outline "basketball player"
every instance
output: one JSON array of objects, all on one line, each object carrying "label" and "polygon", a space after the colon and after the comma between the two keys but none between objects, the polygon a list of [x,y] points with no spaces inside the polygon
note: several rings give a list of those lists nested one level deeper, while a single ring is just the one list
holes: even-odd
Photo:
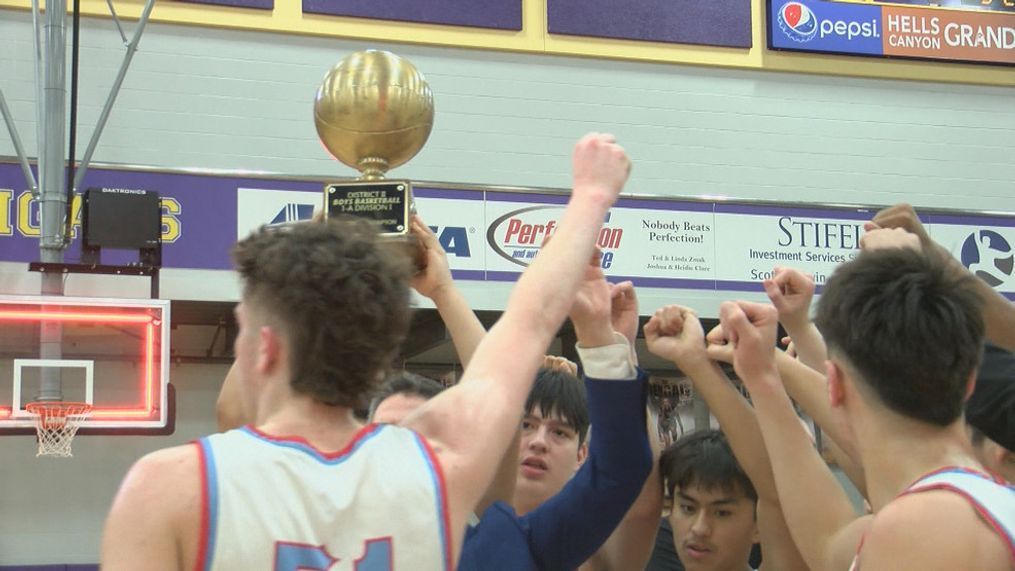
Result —
[{"label": "basketball player", "polygon": [[[654,488],[646,481],[653,464],[646,431],[645,402],[645,375],[635,367],[631,340],[637,331],[638,315],[632,284],[609,285],[597,263],[590,266],[571,313],[586,378],[584,393],[578,379],[568,374],[541,372],[527,402],[519,451],[520,461],[513,469],[518,481],[512,502],[495,502],[467,532],[460,569],[464,570],[585,569],[638,569],[648,560],[661,503],[658,480]],[[590,422],[593,428],[591,442],[584,441]]]},{"label": "basketball player", "polygon": [[[1015,351],[1015,306],[985,282],[977,278],[971,285],[982,301],[986,338],[995,344],[1010,351]],[[901,228],[917,236],[924,250],[938,252],[947,262],[949,267],[956,273],[967,273],[966,269],[945,248],[933,241],[921,222],[919,217],[911,205],[899,204],[879,211],[866,228],[870,230],[876,228]]]},{"label": "basketball player", "polygon": [[992,345],[988,344],[977,376],[975,388],[966,405],[966,416],[974,452],[981,463],[991,471],[1011,483],[1015,483],[1015,354]]},{"label": "basketball player", "polygon": [[429,401],[401,426],[359,425],[351,414],[389,364],[408,327],[407,259],[380,244],[376,232],[364,222],[342,221],[260,230],[238,244],[234,255],[245,286],[237,314],[240,329],[235,343],[237,378],[242,386],[243,407],[256,421],[256,428],[237,430],[145,456],[128,472],[107,519],[101,554],[103,569],[272,569],[276,570],[327,569],[340,560],[360,569],[452,569],[457,561],[467,518],[490,483],[510,441],[541,357],[569,310],[601,225],[627,178],[630,162],[611,136],[592,133],[578,142],[574,155],[574,189],[553,241],[547,244],[515,286],[502,319],[485,336],[463,376],[466,381]]},{"label": "basketball player", "polygon": [[809,567],[816,569],[891,569],[896,570],[1015,569],[1015,491],[987,475],[971,453],[962,418],[963,402],[971,386],[983,341],[984,326],[977,288],[971,275],[955,272],[941,256],[902,248],[866,252],[838,268],[826,285],[815,320],[828,346],[828,393],[833,410],[855,435],[874,516],[856,518],[847,497],[811,444],[799,422],[779,378],[772,349],[775,344],[777,313],[773,306],[731,301],[721,306],[721,321],[727,342],[734,346],[734,367],[751,392],[789,528]]},{"label": "basketball player", "polygon": [[[526,402],[519,440],[503,459],[496,481],[477,507],[478,523],[468,529],[459,568],[483,570],[541,568],[573,568],[594,553],[582,569],[622,569],[639,567],[638,558],[647,557],[661,499],[658,482],[628,510],[653,462],[642,446],[645,441],[645,421],[638,412],[644,409],[642,380],[637,378],[631,347],[638,325],[637,299],[631,282],[609,285],[597,263],[587,269],[572,315],[587,376],[633,380],[588,380],[591,411],[574,363],[558,357],[546,356]],[[485,331],[453,282],[445,254],[433,232],[417,217],[412,224],[428,259],[424,270],[413,277],[413,289],[433,301],[451,336],[460,359],[465,365]],[[410,409],[401,406],[395,416],[386,413],[390,400],[402,405],[419,398],[392,396],[381,400],[376,410],[394,423]],[[586,436],[591,419],[596,422],[598,439],[591,451]]]},{"label": "basketball player", "polygon": [[[760,541],[764,559],[762,569],[787,571],[806,567],[786,527],[770,462],[753,408],[733,385],[716,362],[708,357],[703,327],[692,309],[678,305],[668,305],[657,310],[644,329],[648,348],[653,354],[671,361],[691,379],[697,394],[703,398],[718,421],[724,436],[700,437],[681,442],[663,454],[663,472],[674,506],[670,517],[677,554],[686,569],[743,571],[753,543]],[[717,467],[714,473],[695,455],[707,452]]]}]

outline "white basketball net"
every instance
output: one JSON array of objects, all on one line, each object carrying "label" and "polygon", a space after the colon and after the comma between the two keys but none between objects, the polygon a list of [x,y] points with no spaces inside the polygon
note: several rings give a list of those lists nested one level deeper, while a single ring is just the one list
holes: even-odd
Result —
[{"label": "white basketball net", "polygon": [[82,421],[90,415],[93,406],[86,403],[58,402],[37,402],[28,404],[26,408],[35,417],[37,432],[38,448],[37,457],[45,456],[58,457],[72,457],[71,444]]}]

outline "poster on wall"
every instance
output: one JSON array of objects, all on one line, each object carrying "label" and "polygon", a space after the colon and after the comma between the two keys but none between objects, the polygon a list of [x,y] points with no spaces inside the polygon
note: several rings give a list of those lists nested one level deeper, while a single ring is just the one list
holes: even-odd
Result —
[{"label": "poster on wall", "polygon": [[657,42],[745,48],[752,47],[751,4],[749,0],[684,0],[677,2],[666,0],[547,0],[548,33],[592,37],[610,38]]},{"label": "poster on wall", "polygon": [[302,0],[303,12],[307,14],[315,14],[410,22],[512,30],[522,30],[522,0],[388,0],[379,2],[368,0],[347,0],[340,2],[329,0]]},{"label": "poster on wall", "polygon": [[1008,65],[1015,65],[1015,0],[943,0],[932,5],[929,0],[900,0],[892,2],[867,2],[856,0],[768,0],[768,40],[770,48],[778,50],[858,55],[876,57],[894,57]]}]

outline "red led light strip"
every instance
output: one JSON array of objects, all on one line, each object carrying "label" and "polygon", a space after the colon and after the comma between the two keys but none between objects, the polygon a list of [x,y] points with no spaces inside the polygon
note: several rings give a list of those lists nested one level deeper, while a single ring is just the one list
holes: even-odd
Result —
[{"label": "red led light strip", "polygon": [[90,321],[98,323],[151,323],[153,319],[152,315],[104,313],[70,312],[36,311],[0,310],[0,319],[7,319],[17,321],[35,321],[39,320],[52,321]]},{"label": "red led light strip", "polygon": [[[94,313],[78,311],[46,311],[0,310],[0,320],[25,321],[84,321],[92,323],[116,323],[145,324],[145,337],[143,345],[144,369],[141,386],[144,402],[129,408],[106,408],[93,410],[90,418],[106,420],[147,420],[156,418],[155,410],[156,392],[158,388],[155,382],[154,369],[155,318],[148,314]],[[12,407],[0,407],[0,420],[9,418],[13,415]]]}]

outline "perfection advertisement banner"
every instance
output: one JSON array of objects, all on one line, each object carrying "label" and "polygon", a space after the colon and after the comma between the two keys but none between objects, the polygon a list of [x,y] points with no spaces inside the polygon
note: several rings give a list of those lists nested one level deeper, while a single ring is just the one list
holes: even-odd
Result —
[{"label": "perfection advertisement banner", "polygon": [[983,2],[948,0],[945,6],[918,6],[919,2],[876,3],[827,0],[768,0],[768,26],[769,48],[780,50],[833,53],[885,57],[895,57],[989,63],[1010,65],[1015,64],[1015,0],[987,0]]},{"label": "perfection advertisement banner", "polygon": [[[838,265],[857,256],[864,222],[873,216],[873,210],[760,204],[730,201],[622,198],[606,217],[597,239],[603,271],[614,281],[629,279],[641,287],[723,291],[757,291],[776,266],[795,267],[813,274],[820,286]],[[231,269],[230,250],[235,241],[259,226],[310,219],[322,207],[325,182],[97,169],[90,170],[86,185],[158,191],[163,205],[162,227],[164,268]],[[505,282],[517,279],[559,225],[567,198],[561,194],[420,186],[414,188],[416,209],[444,247],[455,279]],[[1015,299],[1015,216],[970,215],[929,213],[923,218],[928,231],[967,268],[1010,299]],[[0,163],[0,261],[25,263],[38,260],[39,210],[17,164]],[[69,263],[79,258],[80,197],[74,201],[75,239],[65,254]],[[137,252],[103,251],[103,263],[124,263],[137,260]]]}]

